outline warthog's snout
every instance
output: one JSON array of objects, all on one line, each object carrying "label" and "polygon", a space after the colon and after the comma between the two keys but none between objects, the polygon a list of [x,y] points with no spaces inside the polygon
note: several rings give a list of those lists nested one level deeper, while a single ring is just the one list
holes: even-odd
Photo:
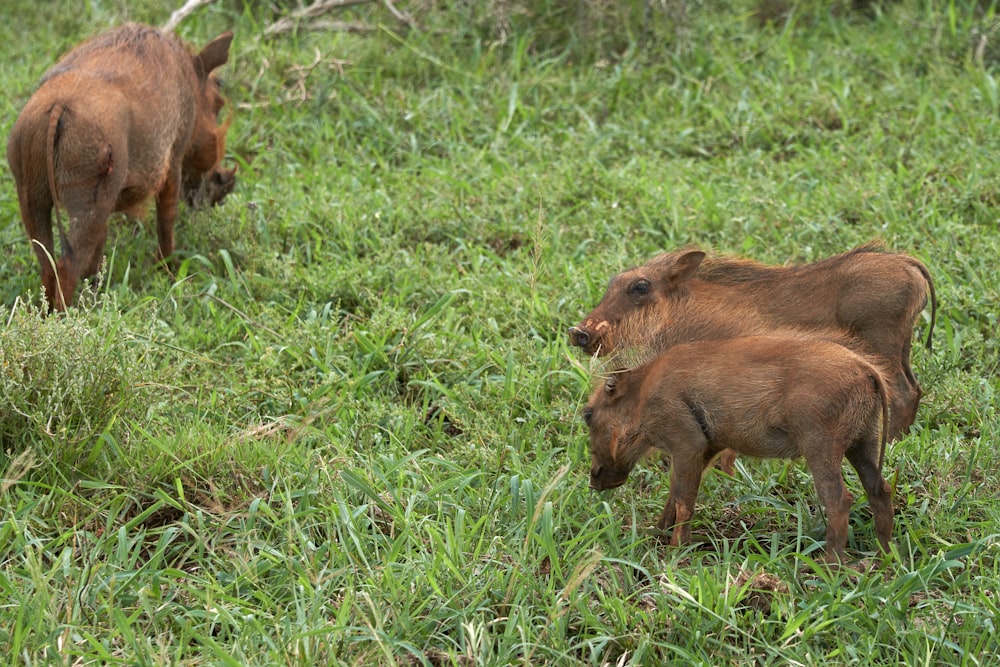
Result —
[{"label": "warthog's snout", "polygon": [[585,348],[589,346],[591,338],[591,335],[585,330],[579,327],[574,326],[574,327],[569,328],[568,333],[571,345]]},{"label": "warthog's snout", "polygon": [[184,199],[189,206],[197,207],[218,205],[235,189],[237,168],[225,169],[220,167],[203,178],[185,182]]},{"label": "warthog's snout", "polygon": [[612,326],[608,320],[601,318],[587,318],[580,324],[569,329],[568,333],[571,345],[582,348],[589,355],[605,353],[603,342],[603,333]]},{"label": "warthog's snout", "polygon": [[220,169],[212,174],[209,180],[210,186],[209,191],[211,204],[215,205],[221,203],[224,198],[233,191],[236,183],[236,168],[230,170]]},{"label": "warthog's snout", "polygon": [[628,480],[628,470],[624,474],[617,470],[610,470],[600,465],[595,465],[592,469],[590,475],[590,488],[599,491],[613,489],[623,485]]}]

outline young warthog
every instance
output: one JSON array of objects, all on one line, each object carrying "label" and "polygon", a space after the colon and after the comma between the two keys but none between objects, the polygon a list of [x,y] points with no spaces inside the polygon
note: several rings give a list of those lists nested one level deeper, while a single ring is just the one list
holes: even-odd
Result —
[{"label": "young warthog", "polygon": [[726,447],[741,454],[770,458],[805,458],[828,519],[826,542],[828,560],[844,559],[849,515],[854,498],[845,485],[841,468],[844,456],[858,472],[874,515],[876,536],[883,550],[887,550],[892,532],[893,514],[890,488],[881,473],[887,438],[883,427],[888,418],[888,404],[881,372],[864,358],[837,344],[802,336],[767,336],[678,344],[645,365],[615,373],[594,391],[583,413],[590,430],[591,487],[599,491],[622,485],[639,459],[650,450],[659,450],[671,458],[670,494],[658,523],[660,529],[674,528],[670,544],[678,545],[690,542],[690,522],[703,470]]},{"label": "young warthog", "polygon": [[569,332],[571,343],[583,348],[589,354],[603,354],[634,345],[666,347],[683,342],[768,334],[787,327],[824,331],[835,330],[835,340],[873,358],[887,373],[891,407],[890,439],[903,434],[913,422],[922,392],[909,364],[914,322],[931,297],[931,320],[926,340],[929,349],[937,307],[933,284],[926,267],[912,256],[884,252],[873,243],[818,262],[799,266],[774,267],[747,260],[728,258],[705,259],[705,253],[695,248],[661,254],[644,265],[614,276],[600,304]]},{"label": "young warthog", "polygon": [[[201,190],[215,204],[235,186],[234,170],[220,169],[228,123],[218,126],[218,117],[224,103],[214,70],[227,62],[232,33],[221,34],[195,56],[174,36],[144,25],[127,24],[91,39],[71,51],[47,73],[17,119],[9,136],[7,157],[16,182],[22,220],[41,267],[42,282],[51,308],[62,310],[71,303],[78,280],[97,274],[107,234],[107,219],[113,211],[137,212],[148,198],[155,194],[160,258],[165,259],[174,252],[174,224],[183,190],[190,200]],[[55,262],[51,214],[55,207],[63,255]],[[58,206],[66,209],[69,229],[63,227]]]}]

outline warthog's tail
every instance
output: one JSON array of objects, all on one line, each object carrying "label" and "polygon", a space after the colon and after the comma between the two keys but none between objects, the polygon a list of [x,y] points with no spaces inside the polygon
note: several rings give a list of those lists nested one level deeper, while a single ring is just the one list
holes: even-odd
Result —
[{"label": "warthog's tail", "polygon": [[61,242],[62,253],[72,259],[72,250],[61,219],[60,210],[60,204],[57,191],[55,178],[54,155],[59,123],[64,111],[64,106],[57,102],[50,111],[46,143],[46,154],[47,176]]},{"label": "warthog's tail", "polygon": [[889,403],[888,394],[884,380],[881,374],[878,370],[873,370],[869,377],[871,378],[881,402],[880,450],[878,466],[879,475],[882,473],[884,458],[889,438]]},{"label": "warthog's tail", "polygon": [[912,258],[914,266],[922,275],[927,283],[931,308],[930,322],[925,344],[927,351],[932,351],[932,337],[936,318],[937,302],[935,289],[933,281],[929,272],[925,265],[918,260]]}]

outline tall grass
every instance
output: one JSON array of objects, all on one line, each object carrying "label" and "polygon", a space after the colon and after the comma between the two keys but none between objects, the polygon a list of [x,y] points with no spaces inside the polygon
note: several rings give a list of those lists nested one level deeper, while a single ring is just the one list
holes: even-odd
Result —
[{"label": "tall grass", "polygon": [[[226,161],[240,164],[238,189],[217,209],[181,212],[175,271],[156,266],[153,219],[115,219],[103,282],[66,316],[41,316],[37,268],[21,227],[12,178],[0,176],[0,273],[3,447],[0,488],[0,648],[11,664],[647,665],[652,664],[989,664],[997,653],[998,417],[998,109],[994,7],[963,3],[552,2],[396,3],[414,22],[399,22],[378,2],[339,16],[375,27],[364,35],[301,28],[269,39],[263,29],[295,3],[217,2],[188,17],[178,31],[196,45],[229,28],[237,35],[223,78],[235,112]],[[668,492],[662,464],[650,460],[614,493],[589,492],[586,431],[578,417],[591,383],[589,364],[568,347],[564,331],[598,302],[611,274],[687,243],[776,263],[813,261],[875,238],[928,264],[940,302],[933,352],[915,344],[913,363],[925,393],[912,433],[889,447],[885,472],[895,492],[894,552],[876,560],[871,519],[855,477],[848,568],[833,571],[819,563],[825,520],[800,462],[740,460],[735,477],[707,473],[694,520],[695,545],[671,549],[650,529]],[[127,4],[9,3],[0,9],[4,132],[58,53],[95,31],[128,19],[162,23],[175,7],[161,0]]]}]

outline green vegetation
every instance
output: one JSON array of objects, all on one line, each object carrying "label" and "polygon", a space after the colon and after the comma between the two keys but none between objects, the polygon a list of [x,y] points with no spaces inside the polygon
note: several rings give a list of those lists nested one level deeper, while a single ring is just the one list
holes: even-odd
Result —
[{"label": "green vegetation", "polygon": [[[38,269],[20,223],[10,171],[0,173],[0,439],[0,652],[10,664],[428,665],[885,664],[989,664],[999,655],[1000,438],[997,315],[1000,310],[1000,23],[991,3],[692,1],[614,0],[572,3],[541,0],[393,3],[418,24],[412,30],[377,2],[332,17],[376,27],[366,34],[303,29],[265,38],[264,29],[297,3],[220,0],[187,17],[177,31],[197,45],[230,28],[237,36],[224,77],[234,114],[228,160],[240,163],[238,188],[220,208],[181,212],[175,273],[157,268],[152,217],[114,223],[103,283],[66,317],[40,317]],[[614,493],[589,492],[586,432],[578,415],[590,387],[588,363],[567,345],[565,331],[600,300],[608,276],[687,242],[776,263],[813,261],[876,238],[927,263],[941,303],[933,352],[915,344],[913,364],[926,392],[913,432],[888,448],[886,475],[896,492],[895,554],[882,565],[873,559],[874,529],[853,471],[852,568],[832,572],[817,563],[825,523],[803,464],[740,459],[735,478],[707,473],[693,527],[699,544],[671,550],[650,532],[666,497],[667,474],[651,460]],[[4,137],[45,69],[81,38],[127,19],[162,24],[181,2],[15,2],[0,6]]]}]

